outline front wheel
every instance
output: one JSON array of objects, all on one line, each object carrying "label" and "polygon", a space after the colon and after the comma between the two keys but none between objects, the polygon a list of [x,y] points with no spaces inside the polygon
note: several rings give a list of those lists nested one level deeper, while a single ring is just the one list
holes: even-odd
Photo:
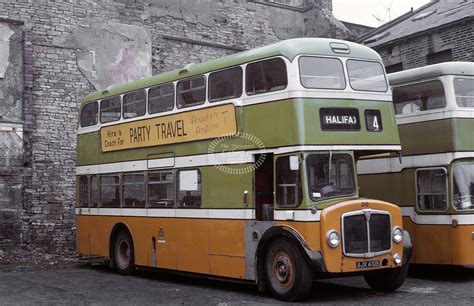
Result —
[{"label": "front wheel", "polygon": [[373,271],[369,272],[364,275],[365,280],[370,287],[375,290],[387,292],[394,291],[396,290],[403,284],[407,277],[409,265],[408,263],[399,268],[386,269]]},{"label": "front wheel", "polygon": [[114,261],[116,269],[120,274],[125,275],[129,275],[133,273],[135,269],[135,263],[133,243],[132,239],[129,233],[125,231],[121,231],[116,237],[114,243]]},{"label": "front wheel", "polygon": [[311,289],[313,274],[311,269],[307,262],[300,253],[295,245],[290,241],[286,239],[280,239],[273,242],[267,250],[265,258],[265,271],[270,290],[273,296],[280,300],[289,301],[293,301],[302,299],[306,297]]}]

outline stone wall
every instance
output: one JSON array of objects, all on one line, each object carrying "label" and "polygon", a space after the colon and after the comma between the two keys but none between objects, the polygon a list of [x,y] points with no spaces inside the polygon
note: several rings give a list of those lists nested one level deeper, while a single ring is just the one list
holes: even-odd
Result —
[{"label": "stone wall", "polygon": [[[0,17],[21,21],[0,25],[0,48],[4,48],[6,39],[10,41],[8,67],[4,78],[0,80],[0,115],[19,122],[17,128],[9,130],[9,144],[5,141],[3,147],[8,147],[10,153],[0,150],[0,160],[12,154],[18,157],[16,164],[0,168],[0,242],[9,240],[53,249],[74,248],[75,233],[74,229],[75,159],[77,116],[80,103],[87,93],[114,84],[125,82],[181,67],[191,62],[199,62],[288,38],[299,36],[327,36],[343,38],[348,32],[331,14],[331,2],[327,0],[314,0],[312,6],[299,10],[274,6],[258,1],[224,0],[75,0],[63,1],[5,0],[0,2]],[[11,67],[18,67],[20,71],[10,72]],[[21,41],[20,47],[12,43]],[[11,139],[15,139],[15,145],[11,144]]]},{"label": "stone wall", "polygon": [[384,61],[387,71],[391,70],[390,67],[399,67],[396,70],[416,68],[429,64],[429,59],[431,55],[445,51],[451,52],[451,61],[474,61],[474,50],[473,46],[474,36],[474,21],[468,21],[436,29],[429,32],[420,33],[419,35],[403,39],[390,44],[373,47],[376,51],[380,53]]},{"label": "stone wall", "polygon": [[23,33],[21,29],[21,22],[10,20],[0,19],[0,246],[8,246],[18,244],[22,238],[21,223],[23,172],[23,92],[24,87],[23,60]]}]

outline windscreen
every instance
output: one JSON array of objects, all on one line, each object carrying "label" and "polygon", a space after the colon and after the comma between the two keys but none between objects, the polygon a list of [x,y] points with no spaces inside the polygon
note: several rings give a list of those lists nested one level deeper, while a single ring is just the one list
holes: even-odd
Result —
[{"label": "windscreen", "polygon": [[453,204],[456,210],[470,210],[474,209],[474,161],[469,163],[463,163],[453,166]]},{"label": "windscreen", "polygon": [[306,158],[306,163],[308,179],[308,188],[310,197],[315,201],[319,201],[327,198],[354,195],[356,189],[354,167],[352,158],[349,154],[337,153],[322,152],[320,153],[309,154]]}]

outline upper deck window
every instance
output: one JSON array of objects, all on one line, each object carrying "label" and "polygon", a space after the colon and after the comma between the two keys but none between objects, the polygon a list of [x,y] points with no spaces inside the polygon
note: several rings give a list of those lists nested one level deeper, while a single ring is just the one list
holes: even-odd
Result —
[{"label": "upper deck window", "polygon": [[136,91],[128,93],[123,96],[123,118],[125,119],[132,118],[145,115],[146,111],[146,94],[144,90],[139,90],[141,91]]},{"label": "upper deck window", "polygon": [[380,63],[376,62],[365,61],[359,60],[348,60],[347,63],[348,74],[351,87],[355,90],[363,91],[367,91],[386,92],[388,88],[383,67]]},{"label": "upper deck window", "polygon": [[85,105],[82,110],[81,113],[80,123],[81,127],[85,127],[95,125],[98,123],[98,104],[97,102],[93,102]]},{"label": "upper deck window", "polygon": [[213,102],[240,97],[242,93],[242,76],[243,72],[241,66],[232,68],[216,72],[210,74],[209,79],[209,101]]},{"label": "upper deck window", "polygon": [[177,104],[178,108],[183,108],[198,105],[204,103],[206,96],[206,84],[204,76],[198,76],[193,78],[185,80],[179,81],[177,85]]},{"label": "upper deck window", "polygon": [[119,96],[114,96],[116,97],[113,97],[102,100],[100,105],[101,107],[100,111],[101,123],[105,123],[119,120],[121,116],[121,100]]},{"label": "upper deck window", "polygon": [[174,107],[174,84],[164,84],[166,85],[157,86],[149,89],[148,94],[148,101],[149,107],[148,105],[149,110],[148,110],[150,114],[158,113],[172,110]]},{"label": "upper deck window", "polygon": [[285,62],[280,58],[274,58],[272,59],[266,60],[254,63],[248,64],[246,68],[246,91],[247,95],[252,95],[285,89],[288,83],[287,78],[287,72]]},{"label": "upper deck window", "polygon": [[334,58],[309,57],[305,56],[299,59],[300,77],[302,85],[307,88],[328,89],[344,89],[346,86],[342,62],[338,59]]},{"label": "upper deck window", "polygon": [[454,81],[454,86],[457,105],[460,107],[474,107],[474,78],[455,78]]},{"label": "upper deck window", "polygon": [[394,87],[393,92],[393,100],[395,107],[396,114],[407,114],[420,112],[435,109],[443,108],[446,106],[446,102],[443,84],[438,79],[433,81],[423,82],[409,85]]}]

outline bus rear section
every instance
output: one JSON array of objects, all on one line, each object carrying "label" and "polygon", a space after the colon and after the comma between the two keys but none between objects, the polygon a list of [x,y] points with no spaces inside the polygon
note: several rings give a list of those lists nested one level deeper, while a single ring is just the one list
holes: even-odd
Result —
[{"label": "bus rear section", "polygon": [[393,87],[393,98],[402,147],[402,154],[400,158],[395,156],[374,156],[359,163],[361,191],[364,195],[380,198],[400,205],[403,213],[404,226],[409,232],[413,240],[414,248],[412,263],[474,266],[474,140],[472,133],[474,126],[474,64],[463,62],[448,62],[409,70],[389,75],[390,83]]},{"label": "bus rear section", "polygon": [[141,81],[90,94],[81,108],[77,161],[77,247],[79,253],[109,257],[119,273],[128,274],[142,266],[250,281],[270,290],[277,299],[290,301],[302,299],[307,295],[315,278],[361,274],[372,288],[384,291],[396,290],[405,280],[412,248],[410,236],[403,228],[400,207],[387,202],[363,198],[359,194],[355,162],[364,156],[400,151],[400,142],[391,102],[391,95],[379,54],[370,49],[353,43],[328,39],[295,39],[170,72]]}]

